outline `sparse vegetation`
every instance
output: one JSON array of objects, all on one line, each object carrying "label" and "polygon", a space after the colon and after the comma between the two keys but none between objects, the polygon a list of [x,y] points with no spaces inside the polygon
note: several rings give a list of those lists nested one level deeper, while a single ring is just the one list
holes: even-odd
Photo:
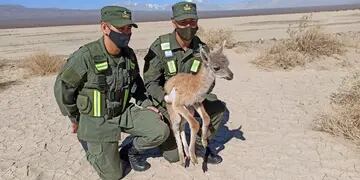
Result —
[{"label": "sparse vegetation", "polygon": [[225,47],[228,48],[233,48],[235,45],[235,41],[231,30],[222,28],[216,29],[205,30],[204,28],[200,27],[199,26],[199,30],[197,34],[203,42],[205,42],[209,47],[211,49],[215,48],[217,46],[221,45],[224,40],[227,42]]},{"label": "sparse vegetation", "polygon": [[290,24],[287,32],[290,38],[285,40],[278,41],[270,48],[265,50],[254,62],[257,65],[263,68],[270,69],[275,68],[288,70],[293,68],[297,66],[303,66],[307,63],[317,59],[321,56],[331,56],[337,54],[342,54],[344,51],[344,46],[334,35],[325,33],[319,25],[314,25],[311,16],[303,16],[301,20],[297,27],[292,28]]},{"label": "sparse vegetation", "polygon": [[257,59],[255,62],[256,65],[266,68],[274,68],[288,70],[286,69],[291,69],[292,67],[301,66],[305,65],[305,64],[307,60],[306,56],[301,53],[297,51],[292,50],[286,43],[280,42],[275,44],[259,57]]},{"label": "sparse vegetation", "polygon": [[315,129],[318,130],[327,132],[338,136],[342,136],[353,141],[358,145],[360,145],[360,72],[353,74],[353,76],[345,78],[338,92],[332,94],[331,99],[331,107],[330,112],[326,114],[322,114],[319,118],[315,120]]},{"label": "sparse vegetation", "polygon": [[59,71],[65,62],[65,60],[59,56],[53,56],[51,55],[47,52],[39,52],[29,56],[24,59],[22,66],[30,71],[31,74],[34,75],[44,76],[56,73]]}]

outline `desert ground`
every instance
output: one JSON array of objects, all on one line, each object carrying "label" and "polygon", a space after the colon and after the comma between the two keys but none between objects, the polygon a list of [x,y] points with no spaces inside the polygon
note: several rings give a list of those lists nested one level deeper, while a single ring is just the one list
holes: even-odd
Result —
[{"label": "desert ground", "polygon": [[[155,154],[147,159],[153,166],[147,171],[142,173],[130,171],[124,179],[199,179],[294,180],[351,180],[360,179],[360,150],[356,145],[342,138],[332,136],[324,132],[314,131],[312,127],[313,121],[329,103],[329,96],[337,89],[343,78],[356,70],[359,66],[360,54],[358,49],[349,49],[344,55],[335,57],[320,57],[320,61],[289,71],[263,70],[251,63],[271,41],[287,37],[286,30],[289,24],[296,23],[304,14],[277,15],[208,19],[200,20],[200,25],[205,29],[227,28],[232,31],[234,40],[239,43],[233,48],[225,51],[235,76],[233,81],[218,80],[214,91],[226,104],[229,110],[228,117],[224,119],[223,126],[215,139],[213,148],[217,150],[224,160],[220,165],[208,165],[208,171],[203,173],[201,166],[202,158],[199,165],[184,168],[177,164],[170,164],[163,158]],[[0,29],[0,84],[0,179],[8,180],[13,179],[80,179],[98,179],[97,175],[85,158],[85,154],[77,140],[76,135],[71,133],[70,122],[60,114],[53,95],[53,87],[55,75],[43,77],[29,76],[25,69],[19,66],[24,57],[39,51],[47,51],[52,54],[66,57],[82,45],[100,37],[99,25],[85,25],[83,26],[69,26],[15,29]],[[313,20],[323,27],[326,32],[335,33],[358,33],[360,29],[360,10],[313,13]],[[142,66],[144,53],[157,36],[173,30],[169,20],[164,22],[155,22],[139,23],[139,29],[134,30],[131,45],[137,52],[140,66]],[[264,44],[257,43],[258,39],[264,39]]]}]

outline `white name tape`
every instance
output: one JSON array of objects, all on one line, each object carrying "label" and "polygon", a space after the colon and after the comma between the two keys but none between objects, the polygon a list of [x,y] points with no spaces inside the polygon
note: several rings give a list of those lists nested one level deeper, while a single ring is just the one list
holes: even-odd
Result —
[{"label": "white name tape", "polygon": [[162,43],[161,45],[161,49],[164,50],[169,50],[170,48],[170,43]]}]

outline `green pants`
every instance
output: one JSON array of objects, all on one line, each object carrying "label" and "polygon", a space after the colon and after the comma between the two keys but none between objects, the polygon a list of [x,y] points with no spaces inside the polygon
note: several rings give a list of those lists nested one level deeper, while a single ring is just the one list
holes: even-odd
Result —
[{"label": "green pants", "polygon": [[[216,97],[212,98],[207,98],[203,103],[207,113],[209,114],[210,118],[210,125],[209,130],[210,128],[211,136],[208,138],[210,139],[214,136],[219,128],[222,119],[225,111],[226,111],[226,106],[219,99],[218,101]],[[177,147],[175,138],[173,134],[173,133],[172,129],[170,135],[164,143],[159,146],[160,149],[164,158],[168,160],[170,162],[175,162],[179,161],[179,159]],[[169,125],[168,119],[167,121],[168,125]]]},{"label": "green pants", "polygon": [[[128,114],[123,115],[121,121],[127,121],[119,123],[127,126],[119,126],[120,130],[133,136],[134,137],[133,144],[137,150],[144,150],[154,148],[160,145],[169,137],[170,131],[166,123],[161,120],[159,115],[147,109],[142,109],[135,106],[130,106],[126,111]],[[101,179],[108,180],[112,180],[119,179],[123,177],[123,170],[122,168],[118,150],[118,141],[114,142],[87,142],[88,150],[86,155],[87,159],[97,172]]]}]

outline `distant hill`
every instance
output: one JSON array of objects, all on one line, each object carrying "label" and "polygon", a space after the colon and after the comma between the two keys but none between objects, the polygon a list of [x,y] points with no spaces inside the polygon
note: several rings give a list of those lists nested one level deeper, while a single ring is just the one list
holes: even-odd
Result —
[{"label": "distant hill", "polygon": [[[50,8],[29,8],[18,5],[0,5],[0,28],[13,28],[32,27],[51,26],[97,24],[100,20],[100,15],[99,10],[74,10]],[[242,10],[220,11],[200,11],[198,15],[202,18],[210,18],[224,17],[245,16],[262,15],[275,14],[297,13],[306,12],[329,11],[343,10],[360,9],[360,4],[352,4],[350,5],[320,6],[310,7],[263,9],[250,9]],[[137,22],[169,20],[171,16],[171,11],[134,11],[134,17]]]}]

